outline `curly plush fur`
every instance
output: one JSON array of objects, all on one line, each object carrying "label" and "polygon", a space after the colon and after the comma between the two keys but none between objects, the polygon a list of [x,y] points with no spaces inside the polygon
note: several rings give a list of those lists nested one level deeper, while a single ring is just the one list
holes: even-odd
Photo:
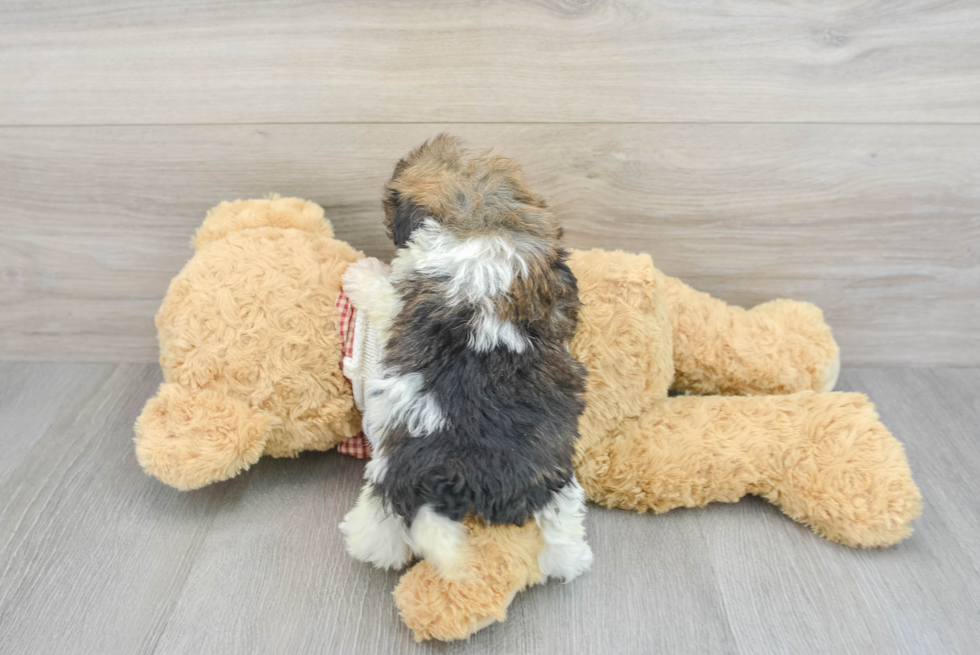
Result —
[{"label": "curly plush fur", "polygon": [[192,489],[234,476],[257,461],[261,455],[294,456],[304,450],[327,450],[360,430],[360,417],[339,366],[340,341],[335,326],[335,302],[339,293],[341,276],[350,263],[364,255],[334,238],[320,206],[294,198],[274,198],[222,203],[211,211],[194,238],[195,255],[173,280],[156,318],[161,349],[160,362],[165,380],[156,396],[148,402],[136,424],[136,454],[144,470],[178,489]]},{"label": "curly plush fur", "polygon": [[[813,393],[833,387],[837,349],[817,307],[787,300],[752,310],[730,307],[658,271],[649,256],[597,251],[571,251],[569,265],[577,278],[582,305],[571,351],[589,370],[575,468],[590,500],[647,513],[737,499],[746,493],[760,493],[827,538],[855,547],[888,546],[907,536],[922,504],[901,446],[876,417],[872,404],[861,394]],[[226,203],[216,208],[201,230],[197,253],[174,282],[158,315],[162,362],[167,381],[146,407],[137,424],[137,456],[147,472],[178,488],[193,488],[233,476],[264,454],[292,454],[308,448],[327,448],[359,428],[350,388],[340,377],[340,340],[330,334],[334,299],[346,265],[361,255],[331,237],[318,206],[287,199]],[[514,594],[542,578],[538,557],[544,546],[539,527],[530,521],[522,528],[465,523],[473,567],[462,582],[446,581],[424,560],[404,575],[395,592],[396,603],[417,638],[458,639],[504,616]],[[304,300],[297,314],[282,314],[273,286]],[[666,397],[669,387],[742,397]],[[247,264],[253,253],[265,264],[254,269]],[[274,272],[275,285],[260,281],[268,271]],[[309,325],[318,325],[317,337],[310,342]],[[294,240],[298,248],[286,248],[284,238]],[[260,375],[247,374],[252,362]]]}]

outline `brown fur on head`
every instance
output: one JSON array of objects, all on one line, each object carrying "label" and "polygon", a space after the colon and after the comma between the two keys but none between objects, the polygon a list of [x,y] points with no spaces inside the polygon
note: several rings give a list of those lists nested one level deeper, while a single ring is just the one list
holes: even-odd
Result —
[{"label": "brown fur on head", "polygon": [[523,233],[556,243],[561,239],[561,230],[544,201],[527,187],[521,167],[512,159],[490,153],[475,155],[465,149],[458,138],[442,134],[415,149],[397,164],[392,177],[386,186],[384,199],[385,223],[389,237],[402,247],[413,230],[424,217],[431,217],[460,238],[511,231]]},{"label": "brown fur on head", "polygon": [[508,295],[495,302],[500,319],[526,324],[540,334],[561,339],[570,338],[574,330],[578,301],[573,277],[562,264],[566,255],[560,244],[563,231],[543,200],[527,186],[521,166],[512,159],[491,153],[474,154],[465,149],[458,138],[442,134],[418,147],[398,162],[384,192],[385,228],[397,247],[404,247],[426,218],[433,220],[458,239],[485,236],[502,236],[508,239],[522,255],[527,271],[515,278]]}]

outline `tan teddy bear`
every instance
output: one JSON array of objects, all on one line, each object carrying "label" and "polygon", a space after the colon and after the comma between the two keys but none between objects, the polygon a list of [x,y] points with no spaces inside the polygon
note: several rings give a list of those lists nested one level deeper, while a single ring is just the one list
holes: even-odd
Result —
[{"label": "tan teddy bear", "polygon": [[233,477],[266,454],[277,457],[294,456],[305,450],[326,450],[360,431],[360,417],[340,367],[341,344],[335,326],[335,304],[344,270],[364,255],[335,239],[319,205],[297,199],[272,197],[268,199],[221,203],[210,212],[192,242],[197,253],[174,278],[156,318],[164,380],[156,396],[148,402],[136,424],[136,452],[142,468],[162,481],[183,491]]},{"label": "tan teddy bear", "polygon": [[[872,405],[859,393],[823,393],[836,381],[838,350],[817,307],[783,299],[748,310],[728,306],[659,272],[648,255],[573,250],[569,263],[578,280],[582,309],[571,351],[590,371],[575,463],[577,476],[594,503],[646,512],[734,501],[747,493],[760,494],[826,538],[854,547],[887,546],[907,536],[922,504],[902,448],[878,420]],[[196,254],[173,281],[157,317],[165,381],[136,422],[136,453],[144,470],[178,489],[191,489],[237,475],[265,454],[290,457],[304,450],[326,450],[360,431],[360,418],[340,368],[342,351],[334,314],[342,273],[361,254],[335,239],[318,206],[301,200],[275,198],[221,204],[210,213],[195,238]],[[536,525],[489,527],[469,522],[470,545],[480,553],[466,579],[450,583],[440,579],[424,560],[406,574],[396,590],[396,603],[417,638],[457,639],[503,617],[516,592],[542,578],[536,560],[542,544]],[[683,393],[724,395],[667,397],[670,388]]]}]

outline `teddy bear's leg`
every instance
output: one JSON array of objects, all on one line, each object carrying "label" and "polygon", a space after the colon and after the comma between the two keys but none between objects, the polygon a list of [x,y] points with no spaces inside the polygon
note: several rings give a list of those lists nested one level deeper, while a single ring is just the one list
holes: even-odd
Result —
[{"label": "teddy bear's leg", "polygon": [[190,490],[233,477],[253,464],[260,458],[267,442],[281,425],[281,420],[273,415],[251,407],[240,400],[210,389],[191,391],[176,383],[163,383],[156,396],[147,402],[135,425],[135,442],[138,461],[145,471],[167,484],[181,490]]},{"label": "teddy bear's leg", "polygon": [[464,522],[468,532],[467,543],[472,550],[472,556],[467,558],[466,571],[452,581],[439,576],[429,561],[421,561],[405,574],[394,591],[395,601],[403,619],[418,641],[433,639],[447,641],[465,638],[496,621],[504,621],[508,606],[518,592],[543,580],[539,558],[545,547],[538,524],[530,521],[523,526],[488,526],[469,516]]},{"label": "teddy bear's leg", "polygon": [[809,303],[786,300],[771,301],[749,310],[729,305],[658,271],[658,277],[672,322],[675,377],[673,388],[682,392],[706,395],[786,394],[804,390],[829,391],[833,389],[840,369],[839,350],[819,308]]},{"label": "teddy bear's leg", "polygon": [[383,507],[381,499],[372,492],[373,487],[369,482],[363,486],[355,507],[348,513],[340,525],[340,529],[344,536],[348,552],[357,560],[369,563],[381,569],[400,569],[408,563],[412,556],[409,533],[403,519]]},{"label": "teddy bear's leg", "polygon": [[910,522],[920,513],[921,500],[901,445],[879,421],[872,405],[862,394],[803,392],[784,396],[748,397],[679,397],[664,400],[637,418],[624,421],[617,430],[582,446],[576,454],[576,471],[590,499],[607,506],[659,513],[678,507],[699,507],[711,502],[734,502],[749,492],[765,497],[791,516],[832,541],[855,547],[888,546],[911,534]]}]

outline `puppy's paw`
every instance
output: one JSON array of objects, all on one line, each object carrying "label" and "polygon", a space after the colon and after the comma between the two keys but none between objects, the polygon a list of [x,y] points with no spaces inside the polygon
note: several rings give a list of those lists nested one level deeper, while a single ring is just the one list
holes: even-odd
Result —
[{"label": "puppy's paw", "polygon": [[550,578],[558,578],[568,582],[589,570],[593,561],[593,554],[585,538],[586,534],[584,521],[586,516],[585,491],[575,478],[560,491],[547,506],[537,513],[536,521],[540,527],[545,546],[539,554],[539,565],[543,574]]},{"label": "puppy's paw", "polygon": [[352,299],[356,307],[365,294],[368,294],[380,284],[390,284],[388,280],[390,276],[390,266],[373,257],[369,257],[352,263],[348,267],[342,277],[343,288],[346,295]]},{"label": "puppy's paw", "polygon": [[358,311],[364,311],[383,337],[386,337],[391,321],[398,310],[399,304],[394,287],[390,281],[390,267],[376,258],[366,258],[353,263],[347,269],[342,278],[343,290]]},{"label": "puppy's paw", "polygon": [[399,516],[386,512],[379,499],[371,493],[370,486],[365,486],[356,506],[346,515],[340,526],[349,554],[357,560],[371,564],[382,569],[400,569],[407,565],[413,555],[408,543],[408,532],[403,520]]},{"label": "puppy's paw", "polygon": [[578,577],[589,570],[593,562],[593,554],[589,545],[583,539],[564,543],[547,544],[539,555],[539,566],[543,573],[551,578],[556,578],[568,582]]}]

